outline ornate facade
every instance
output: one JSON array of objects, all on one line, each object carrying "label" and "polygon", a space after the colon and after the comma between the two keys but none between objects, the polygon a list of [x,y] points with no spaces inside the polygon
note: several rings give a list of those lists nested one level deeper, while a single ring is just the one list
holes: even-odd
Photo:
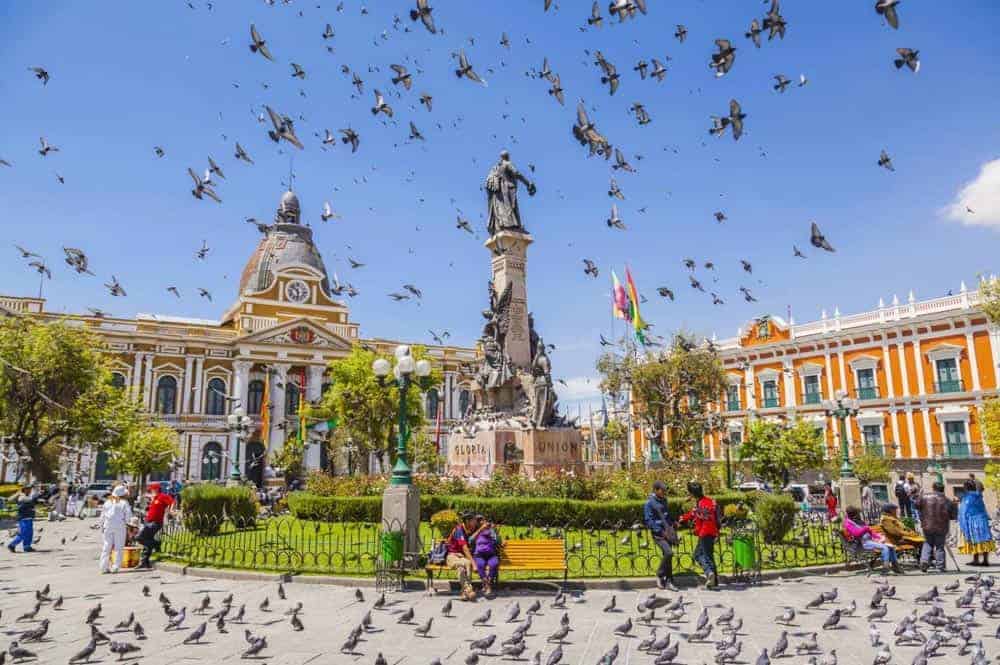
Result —
[{"label": "ornate facade", "polygon": [[[906,303],[879,304],[876,310],[843,317],[837,309],[830,318],[824,310],[821,320],[799,324],[768,315],[748,323],[733,339],[715,340],[729,380],[728,390],[712,407],[724,421],[723,431],[705,438],[703,452],[705,459],[723,460],[726,445],[738,446],[749,418],[811,421],[826,432],[828,456],[840,456],[840,437],[838,421],[826,415],[823,403],[842,391],[859,402],[859,413],[847,421],[847,441],[852,458],[865,451],[896,459],[895,468],[924,469],[932,458],[961,469],[981,467],[990,450],[984,444],[979,419],[983,400],[997,395],[1000,384],[1000,330],[990,324],[979,306],[979,292],[966,290],[964,283],[958,294],[917,302],[911,293]],[[648,444],[640,431],[636,436],[637,455],[648,454]]]},{"label": "ornate facade", "polygon": [[[0,296],[0,310],[85,327],[100,336],[113,356],[114,380],[141,400],[145,407],[179,431],[184,464],[173,476],[182,480],[211,480],[228,477],[233,459],[239,459],[244,475],[258,481],[264,468],[260,461],[266,447],[273,450],[295,433],[299,400],[317,401],[326,385],[325,372],[330,362],[348,354],[357,343],[387,355],[400,341],[362,338],[345,302],[334,297],[345,290],[339,284],[331,287],[321,255],[313,242],[311,229],[300,223],[300,207],[295,193],[284,193],[273,224],[261,229],[264,234],[242,273],[237,299],[218,321],[140,314],[132,320],[107,316],[54,314],[45,312],[43,299]],[[443,383],[424,394],[430,427],[441,421],[441,440],[450,426],[469,406],[471,397],[466,376],[476,359],[476,349],[426,344],[429,358],[443,372]],[[227,415],[239,404],[253,420],[252,432],[236,455],[236,435],[227,430]],[[108,477],[103,454],[79,462],[97,478]],[[319,445],[309,444],[305,462],[310,469],[327,465]],[[266,381],[270,407],[268,431],[263,431],[262,406]]]}]

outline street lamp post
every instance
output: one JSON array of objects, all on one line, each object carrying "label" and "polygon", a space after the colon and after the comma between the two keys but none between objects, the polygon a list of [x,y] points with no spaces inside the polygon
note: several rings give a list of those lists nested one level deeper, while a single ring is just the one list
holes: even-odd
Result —
[{"label": "street lamp post", "polygon": [[932,459],[932,461],[927,468],[928,473],[935,473],[937,482],[943,484],[944,482],[944,471],[951,471],[951,465],[943,465],[941,462],[941,455],[935,454]]},{"label": "street lamp post", "polygon": [[237,407],[233,411],[227,418],[227,430],[235,435],[236,440],[235,453],[231,458],[233,463],[230,478],[230,482],[234,484],[238,484],[242,482],[242,475],[239,467],[240,455],[240,451],[243,440],[249,436],[253,422],[242,407]]},{"label": "street lamp post", "polygon": [[376,359],[371,366],[380,386],[384,386],[386,378],[392,368],[399,391],[399,401],[397,415],[397,458],[393,469],[390,483],[395,486],[412,484],[412,470],[407,458],[406,444],[409,438],[407,395],[412,382],[412,375],[416,374],[418,383],[422,384],[424,379],[430,375],[431,367],[427,360],[414,361],[408,346],[400,345],[395,350],[396,366],[391,368],[389,361],[383,358]]},{"label": "street lamp post", "polygon": [[842,390],[837,392],[835,400],[824,400],[823,405],[827,416],[837,418],[839,422],[840,443],[842,460],[840,474],[842,478],[854,478],[854,472],[851,464],[847,438],[847,432],[846,419],[857,415],[859,411],[858,402],[847,397],[846,391]]},{"label": "street lamp post", "polygon": [[725,453],[725,465],[726,483],[727,489],[732,489],[732,480],[731,457],[730,449],[732,445],[731,437],[727,436],[722,441]]}]

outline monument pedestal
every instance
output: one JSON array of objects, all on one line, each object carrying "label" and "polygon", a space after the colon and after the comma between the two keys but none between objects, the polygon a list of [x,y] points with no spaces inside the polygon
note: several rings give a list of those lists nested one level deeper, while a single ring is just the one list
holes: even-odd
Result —
[{"label": "monument pedestal", "polygon": [[861,509],[861,488],[860,481],[856,478],[843,478],[839,479],[840,499],[839,511],[843,513],[849,505]]},{"label": "monument pedestal", "polygon": [[384,491],[382,509],[382,532],[403,532],[403,546],[404,562],[410,563],[409,558],[414,558],[419,555],[421,549],[419,539],[420,509],[420,489],[413,485],[391,485]]},{"label": "monument pedestal", "polygon": [[478,431],[471,438],[460,432],[453,433],[449,440],[447,474],[476,479],[488,479],[500,466],[533,478],[543,470],[568,471],[583,475],[586,471],[583,455],[583,439],[577,428],[556,427],[554,428],[521,430],[515,429],[502,429]]}]

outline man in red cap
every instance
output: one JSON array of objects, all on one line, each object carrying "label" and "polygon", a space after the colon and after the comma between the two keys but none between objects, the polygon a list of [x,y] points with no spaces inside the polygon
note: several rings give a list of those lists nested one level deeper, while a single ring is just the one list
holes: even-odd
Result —
[{"label": "man in red cap", "polygon": [[152,497],[148,506],[143,526],[136,539],[143,547],[140,562],[138,568],[145,569],[151,568],[150,556],[157,545],[155,538],[156,534],[162,529],[165,518],[174,502],[173,498],[167,493],[161,491],[161,486],[159,482],[152,482],[147,488]]}]

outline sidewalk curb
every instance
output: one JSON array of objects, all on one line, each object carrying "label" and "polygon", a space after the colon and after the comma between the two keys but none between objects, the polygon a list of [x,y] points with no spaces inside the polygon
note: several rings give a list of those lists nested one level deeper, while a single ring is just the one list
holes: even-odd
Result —
[{"label": "sidewalk curb", "polygon": [[[375,587],[375,577],[357,577],[287,573],[269,573],[201,567],[166,561],[154,562],[154,569],[166,573],[211,579],[243,581],[258,581],[370,588]],[[637,577],[633,578],[600,578],[568,579],[564,588],[576,590],[610,590],[625,591],[656,588],[656,577]],[[791,579],[845,572],[861,568],[847,564],[828,564],[818,566],[762,571],[756,581],[767,581],[780,578]],[[540,580],[515,580],[501,583],[504,589],[539,591],[550,591],[563,585],[559,579]],[[675,580],[679,588],[692,588],[699,585],[700,576],[684,574]],[[414,576],[405,580],[404,590],[426,590],[422,578]],[[743,581],[724,578],[725,584],[747,584]],[[452,580],[441,580],[450,584],[457,584]]]}]

